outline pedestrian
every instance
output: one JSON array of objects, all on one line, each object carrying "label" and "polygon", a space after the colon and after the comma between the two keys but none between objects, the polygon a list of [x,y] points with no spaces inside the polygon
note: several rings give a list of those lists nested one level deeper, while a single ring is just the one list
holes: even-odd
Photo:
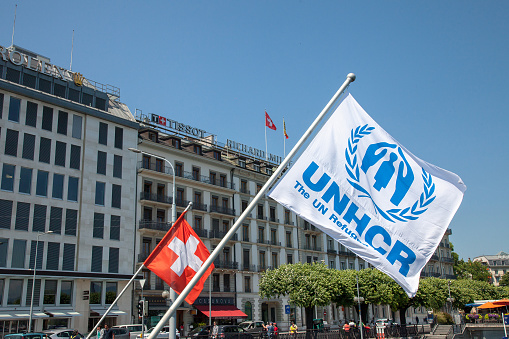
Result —
[{"label": "pedestrian", "polygon": [[102,339],[103,335],[103,331],[100,326],[97,326],[96,330],[97,334],[97,339]]},{"label": "pedestrian", "polygon": [[418,326],[419,322],[419,318],[420,317],[416,316],[416,323]]},{"label": "pedestrian", "polygon": [[212,338],[217,338],[218,334],[218,330],[219,330],[218,326],[216,322],[215,321],[213,326],[212,333]]},{"label": "pedestrian", "polygon": [[115,339],[115,334],[114,334],[112,329],[107,325],[109,324],[105,324],[104,326],[104,330],[103,334],[102,339]]},{"label": "pedestrian", "polygon": [[290,335],[295,336],[297,332],[298,328],[296,324],[292,320],[292,323],[290,327]]},{"label": "pedestrian", "polygon": [[278,328],[276,323],[274,321],[274,336],[277,337],[278,335]]},{"label": "pedestrian", "polygon": [[77,330],[74,330],[71,335],[70,338],[71,339],[79,339],[78,332]]},{"label": "pedestrian", "polygon": [[274,327],[272,322],[270,322],[267,328],[268,336],[269,338],[273,338],[274,334]]}]

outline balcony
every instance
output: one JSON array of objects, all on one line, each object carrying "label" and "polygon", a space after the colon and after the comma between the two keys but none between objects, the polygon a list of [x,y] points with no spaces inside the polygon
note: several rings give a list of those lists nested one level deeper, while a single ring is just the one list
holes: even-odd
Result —
[{"label": "balcony", "polygon": [[151,201],[168,204],[172,204],[172,197],[164,195],[160,195],[152,193],[146,192],[140,192],[140,200],[146,200]]},{"label": "balcony", "polygon": [[421,277],[437,277],[437,278],[441,276],[441,274],[440,273],[432,272],[427,272],[421,271]]},{"label": "balcony", "polygon": [[257,270],[256,265],[244,264],[243,263],[242,270],[243,271],[256,272]]},{"label": "balcony", "polygon": [[[210,230],[209,233],[209,238],[212,239],[223,239],[224,237],[227,233],[227,231],[214,230]],[[237,241],[238,239],[238,235],[236,234],[234,234],[230,241]]]},{"label": "balcony", "polygon": [[302,249],[305,250],[317,251],[321,251],[321,248],[317,246],[308,245],[304,244],[306,245],[303,245]]},{"label": "balcony", "polygon": [[214,263],[215,268],[238,270],[238,262],[228,261],[219,260],[215,260]]},{"label": "balcony", "polygon": [[250,191],[246,188],[242,188],[241,186],[240,192],[244,194],[250,194]]},{"label": "balcony", "polygon": [[193,204],[192,206],[193,210],[207,211],[207,204],[205,204],[198,202],[193,202]]},{"label": "balcony", "polygon": [[193,227],[193,229],[200,238],[204,238],[208,236],[208,232],[207,230]]},{"label": "balcony", "polygon": [[259,244],[270,245],[270,241],[266,240],[262,238],[263,239],[258,239],[257,242]]},{"label": "balcony", "polygon": [[337,251],[334,249],[327,249],[327,253],[332,254],[337,254]]},{"label": "balcony", "polygon": [[220,178],[219,179],[215,178],[211,178],[210,176],[205,176],[197,174],[190,172],[184,171],[182,175],[182,177],[188,179],[200,182],[230,189],[234,189],[235,187],[234,183],[230,182],[227,182],[227,181]]},{"label": "balcony", "polygon": [[433,254],[430,259],[430,260],[439,261],[439,258],[437,254]]},{"label": "balcony", "polygon": [[150,254],[151,253],[141,253],[139,254],[138,255],[138,262],[143,262],[147,259]]},{"label": "balcony", "polygon": [[271,270],[272,268],[271,266],[267,266],[263,264],[264,265],[259,265],[259,272],[263,272],[267,270]]},{"label": "balcony", "polygon": [[350,251],[340,251],[342,250],[338,251],[338,253],[339,255],[348,256],[356,257],[355,253],[354,253]]},{"label": "balcony", "polygon": [[235,216],[235,210],[227,207],[217,206],[215,205],[211,205],[210,208],[210,212],[214,212],[228,215]]},{"label": "balcony", "polygon": [[275,223],[279,223],[279,219],[278,219],[274,217],[269,217],[269,221]]},{"label": "balcony", "polygon": [[454,274],[450,275],[452,274],[445,274],[445,279],[452,280],[458,279],[457,278]]},{"label": "balcony", "polygon": [[269,244],[269,245],[276,246],[281,246],[281,242],[279,242],[275,240],[271,240]]},{"label": "balcony", "polygon": [[139,229],[147,229],[161,231],[167,232],[171,227],[172,223],[160,221],[144,220],[140,220],[139,223]]},{"label": "balcony", "polygon": [[454,263],[454,259],[452,258],[447,257],[444,257],[440,258],[440,261],[447,263]]},{"label": "balcony", "polygon": [[246,287],[244,292],[247,293],[251,293],[252,291],[250,287]]},{"label": "balcony", "polygon": [[165,166],[165,164],[161,165],[160,163],[144,161],[139,161],[138,164],[137,168],[138,170],[143,169],[154,171],[171,175],[173,175],[173,172],[171,167],[169,166]]},{"label": "balcony", "polygon": [[267,218],[260,214],[259,215],[258,213],[256,218],[260,220],[267,220]]},{"label": "balcony", "polygon": [[285,219],[285,224],[288,225],[292,225],[293,227],[294,223],[294,222],[288,219]]},{"label": "balcony", "polygon": [[188,206],[189,202],[188,200],[180,199],[177,198],[176,200],[176,204],[177,206],[186,208]]}]

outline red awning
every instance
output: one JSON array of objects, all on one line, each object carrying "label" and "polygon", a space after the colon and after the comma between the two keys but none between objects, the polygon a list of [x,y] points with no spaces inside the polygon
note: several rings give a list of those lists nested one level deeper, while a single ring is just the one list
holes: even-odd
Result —
[{"label": "red awning", "polygon": [[[211,308],[212,318],[221,319],[230,319],[247,318],[247,314],[246,314],[233,305],[212,305]],[[209,305],[196,305],[195,308],[208,317],[209,317]]]}]

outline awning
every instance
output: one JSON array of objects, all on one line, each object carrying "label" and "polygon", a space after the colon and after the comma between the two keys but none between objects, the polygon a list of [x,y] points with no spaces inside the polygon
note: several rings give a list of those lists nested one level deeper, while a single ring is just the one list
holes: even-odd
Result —
[{"label": "awning", "polygon": [[495,305],[491,302],[488,302],[478,307],[478,309],[491,309],[505,306],[503,305]]},{"label": "awning", "polygon": [[[29,319],[30,317],[30,313],[28,312],[20,312],[12,311],[10,312],[6,312],[0,313],[0,321],[4,320],[25,319]],[[49,317],[46,313],[38,312],[33,312],[32,314],[32,318],[36,319],[37,318],[45,318]]]},{"label": "awning", "polygon": [[[90,313],[91,316],[102,316],[106,313],[107,309],[108,308],[103,309],[99,308],[91,308]],[[126,312],[118,310],[112,309],[108,314],[107,316],[116,316],[120,315],[127,314]]]},{"label": "awning", "polygon": [[[246,314],[233,305],[212,305],[211,308],[212,318],[221,319],[230,319],[247,318],[247,314]],[[194,307],[206,316],[209,317],[209,305],[196,305]]]},{"label": "awning", "polygon": [[58,311],[45,309],[45,313],[51,317],[60,318],[66,318],[78,316],[81,316],[81,313],[74,311]]}]

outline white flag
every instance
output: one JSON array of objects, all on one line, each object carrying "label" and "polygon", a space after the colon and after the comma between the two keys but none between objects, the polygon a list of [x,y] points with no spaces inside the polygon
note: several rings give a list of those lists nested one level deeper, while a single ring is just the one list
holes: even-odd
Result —
[{"label": "white flag", "polygon": [[270,192],[269,196],[319,228],[380,270],[386,273],[402,286],[410,297],[414,296],[418,288],[420,272],[435,251],[460,204],[466,187],[458,176],[419,159],[403,147],[375,122],[360,106],[352,96],[348,95],[292,167]]}]

